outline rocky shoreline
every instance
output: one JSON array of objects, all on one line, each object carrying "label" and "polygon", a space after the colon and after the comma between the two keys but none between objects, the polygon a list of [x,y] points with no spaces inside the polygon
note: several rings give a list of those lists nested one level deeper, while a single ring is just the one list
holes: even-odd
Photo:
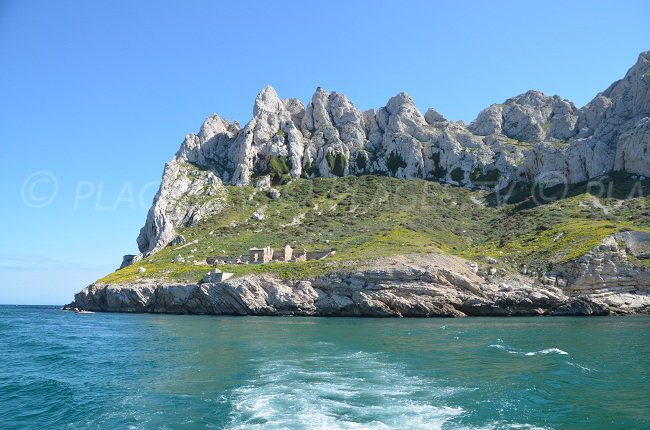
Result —
[{"label": "rocky shoreline", "polygon": [[592,285],[588,288],[583,276],[582,284],[563,284],[560,277],[553,283],[540,281],[521,275],[499,277],[495,275],[479,276],[471,263],[455,257],[443,255],[422,256],[404,256],[381,260],[355,271],[325,275],[311,280],[283,280],[271,275],[246,276],[215,283],[179,284],[153,280],[134,284],[92,284],[76,295],[74,302],[67,306],[90,311],[144,313],[235,315],[355,316],[360,317],[452,317],[475,316],[586,316],[650,314],[650,281],[650,274],[642,272],[649,277],[641,279],[642,284],[608,285]]},{"label": "rocky shoreline", "polygon": [[[650,313],[650,229],[647,210],[630,209],[622,199],[612,203],[623,209],[615,218],[598,198],[618,199],[611,181],[606,192],[603,181],[615,173],[628,175],[638,182],[627,191],[627,199],[644,198],[641,182],[650,177],[650,51],[643,52],[624,78],[613,83],[580,110],[569,101],[533,90],[485,108],[471,124],[448,120],[431,108],[422,114],[406,92],[392,97],[384,107],[361,112],[345,95],[318,88],[307,106],[296,99],[283,99],[268,85],[256,96],[252,119],[243,126],[211,114],[196,135],[188,133],[175,156],[165,167],[161,184],[137,240],[139,253],[125,256],[121,268],[138,264],[136,273],[124,284],[94,283],[80,292],[69,306],[90,311],[248,315],[298,315],[404,317],[492,315],[610,315]],[[569,185],[586,184],[585,194],[600,186],[603,195],[594,197],[594,205],[606,215],[595,217],[585,208],[562,214],[561,208],[549,208],[547,225],[528,231],[533,249],[539,232],[547,231],[560,220],[574,236],[561,229],[548,243],[558,244],[528,254],[529,260],[490,262],[492,256],[505,256],[500,248],[513,244],[526,251],[529,244],[499,239],[491,250],[473,258],[486,258],[487,266],[441,254],[391,257],[311,279],[284,280],[269,274],[243,276],[219,282],[180,283],[161,279],[173,272],[163,265],[154,276],[142,264],[146,261],[156,268],[156,254],[167,249],[182,231],[200,227],[191,244],[197,244],[195,266],[201,270],[201,261],[220,250],[226,255],[225,237],[245,250],[244,242],[234,238],[240,215],[254,220],[235,235],[267,232],[292,241],[263,216],[270,202],[287,202],[281,208],[297,221],[314,212],[321,218],[329,216],[310,199],[297,203],[270,186],[304,180],[329,180],[368,175],[389,176],[397,179],[434,181],[475,190],[515,193],[518,184],[531,184],[531,190],[565,186],[564,199]],[[335,201],[337,193],[328,193],[329,212],[340,206],[338,223],[306,222],[303,231],[322,234],[360,215],[350,202],[357,191]],[[247,198],[251,214],[229,214],[236,193],[229,188],[256,187]],[[426,252],[447,248],[432,241],[435,247],[418,248],[410,252]],[[432,203],[457,206],[451,196]],[[584,238],[584,246],[569,250],[578,236]],[[384,256],[396,251],[376,252],[377,241],[366,249]],[[603,230],[598,235],[576,234],[592,228]],[[568,222],[575,214],[583,222],[579,227]],[[467,231],[463,227],[449,234],[456,239]],[[255,200],[257,191],[268,193],[268,200]],[[312,238],[300,231],[298,245]],[[169,259],[175,264],[186,263],[181,255]],[[480,236],[460,243],[482,243]],[[350,245],[338,238],[340,252]],[[438,215],[437,223],[454,214]],[[398,205],[383,210],[400,212]],[[530,273],[523,263],[536,266]],[[606,240],[583,255],[602,238]],[[547,252],[542,262],[535,260]]]}]

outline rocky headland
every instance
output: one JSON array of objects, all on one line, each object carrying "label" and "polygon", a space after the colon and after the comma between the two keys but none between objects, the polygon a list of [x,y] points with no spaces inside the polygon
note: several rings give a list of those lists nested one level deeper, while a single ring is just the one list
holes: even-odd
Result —
[{"label": "rocky headland", "polygon": [[[650,174],[650,52],[643,52],[628,73],[579,110],[569,101],[533,90],[484,109],[471,124],[448,120],[432,108],[423,114],[407,94],[399,93],[380,109],[360,112],[345,95],[318,88],[307,106],[295,99],[281,100],[273,88],[265,87],[255,100],[251,122],[243,126],[211,114],[197,133],[187,135],[173,159],[165,166],[161,185],[137,241],[140,253],[125,256],[120,270],[78,292],[71,306],[94,311],[259,315],[393,316],[534,315],[596,315],[650,313],[650,230],[646,191]],[[309,270],[285,273],[275,269],[245,268],[224,282],[202,282],[191,270],[207,272],[209,267],[200,267],[206,256],[254,243],[255,233],[260,241],[287,241],[336,247],[337,261],[325,265],[301,264]],[[360,190],[317,193],[307,201],[301,183],[329,184],[340,181],[368,186],[355,177],[376,176],[449,185],[423,186],[438,204],[458,206],[447,213],[432,203],[410,212],[393,205],[388,211],[373,212]],[[494,195],[531,184],[549,190],[562,189],[561,197],[527,206],[516,200],[503,202],[509,207],[492,209]],[[355,242],[334,233],[347,225],[346,218],[367,233]],[[495,234],[493,230],[517,218],[521,234]],[[585,188],[594,181],[611,186],[607,195],[592,196]],[[314,216],[313,226],[330,236],[309,231],[283,237],[284,232],[309,225],[309,217]],[[168,267],[172,254],[189,251],[187,266]],[[386,221],[382,231],[372,231],[372,218]],[[177,240],[180,234],[193,238],[192,247]],[[530,220],[549,215],[547,226]],[[456,225],[447,219],[469,217]],[[283,225],[284,209],[293,211]],[[341,216],[337,223],[322,218]],[[324,215],[323,202],[332,201]],[[622,192],[620,180],[629,185]],[[439,225],[432,231],[426,223]]]}]

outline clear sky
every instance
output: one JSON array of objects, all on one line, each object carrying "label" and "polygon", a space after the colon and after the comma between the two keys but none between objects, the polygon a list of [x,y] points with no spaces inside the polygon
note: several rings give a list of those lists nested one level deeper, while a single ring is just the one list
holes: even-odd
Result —
[{"label": "clear sky", "polygon": [[0,224],[0,303],[60,304],[71,301],[73,293],[120,264],[122,254],[137,252],[135,240],[160,179],[164,163],[172,157],[186,133],[197,131],[204,118],[212,113],[244,123],[250,119],[255,94],[267,83],[275,87],[281,97],[296,97],[307,103],[317,86],[344,93],[362,110],[379,107],[401,90],[410,93],[422,111],[433,106],[448,118],[471,121],[482,108],[531,89],[564,96],[580,107],[626,72],[641,51],[650,49],[650,1],[638,1],[356,1],[299,2],[295,1],[70,1],[0,0]]}]

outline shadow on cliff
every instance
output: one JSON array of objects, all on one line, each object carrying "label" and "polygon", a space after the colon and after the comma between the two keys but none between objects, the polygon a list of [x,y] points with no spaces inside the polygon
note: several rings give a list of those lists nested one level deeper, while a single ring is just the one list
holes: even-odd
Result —
[{"label": "shadow on cliff", "polygon": [[539,184],[518,182],[512,183],[501,191],[492,193],[486,197],[486,204],[491,207],[497,207],[505,204],[514,205],[513,211],[518,211],[530,209],[564,199],[586,194],[600,198],[621,200],[625,199],[645,197],[650,195],[650,179],[640,180],[638,176],[620,172],[615,172],[604,178],[596,179],[575,184],[560,184],[545,188]]}]

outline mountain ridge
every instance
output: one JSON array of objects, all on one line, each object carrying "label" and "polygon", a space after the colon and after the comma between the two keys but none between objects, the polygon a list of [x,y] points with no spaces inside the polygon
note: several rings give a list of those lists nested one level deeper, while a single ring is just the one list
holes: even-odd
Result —
[{"label": "mountain ridge", "polygon": [[367,174],[379,174],[405,179],[419,178],[470,187],[502,189],[513,181],[538,182],[551,186],[561,182],[573,184],[616,171],[650,176],[650,50],[640,54],[637,62],[625,75],[579,110],[569,100],[532,90],[485,109],[467,127],[461,122],[449,121],[432,108],[422,114],[408,94],[400,93],[389,100],[386,107],[360,112],[345,95],[318,87],[307,107],[296,99],[281,100],[273,88],[267,85],[256,97],[251,121],[244,126],[213,114],[206,119],[197,134],[187,134],[173,159],[166,165],[161,186],[137,242],[143,256],[154,254],[172,240],[178,226],[196,223],[210,208],[191,207],[184,212],[168,202],[180,193],[169,188],[173,182],[177,189],[185,189],[175,181],[185,174],[184,161],[212,172],[203,179],[211,187],[217,182],[227,185],[249,185],[256,177],[268,175],[277,183],[301,177],[312,178]]},{"label": "mountain ridge", "polygon": [[[211,114],[196,134],[188,134],[172,159],[165,165],[162,181],[137,240],[140,254],[124,256],[121,268],[83,289],[68,307],[103,311],[272,315],[423,316],[502,315],[593,315],[650,313],[650,52],[644,52],[628,73],[579,110],[568,100],[531,90],[484,109],[471,124],[449,121],[432,108],[422,114],[408,94],[399,92],[382,108],[360,112],[345,95],[318,88],[307,107],[295,99],[281,100],[269,85],[256,96],[252,119],[244,127]],[[296,259],[255,264],[242,256],[251,248],[270,246],[282,250],[287,244],[303,253],[326,250],[327,259],[306,261]],[[232,275],[209,274],[215,266]]]}]

